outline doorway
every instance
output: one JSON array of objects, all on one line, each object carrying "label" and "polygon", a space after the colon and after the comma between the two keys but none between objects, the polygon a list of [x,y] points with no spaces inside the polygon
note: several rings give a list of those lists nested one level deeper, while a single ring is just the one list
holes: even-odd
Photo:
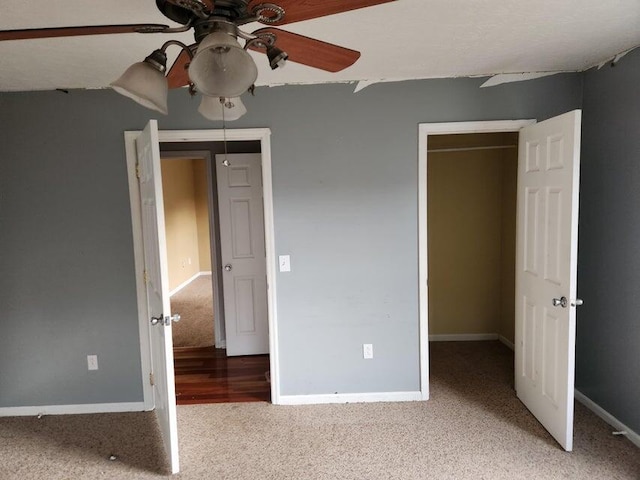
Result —
[{"label": "doorway", "polygon": [[517,133],[522,128],[536,123],[536,120],[517,120],[513,121],[459,122],[453,123],[419,124],[418,199],[419,280],[419,331],[421,399],[429,400],[429,291],[428,274],[429,270],[428,255],[428,186],[427,181],[429,149],[429,137],[444,135],[491,133]]},{"label": "doorway", "polygon": [[[173,362],[163,362],[162,348],[158,352],[152,351],[151,344],[155,333],[160,333],[164,330],[152,327],[149,320],[151,315],[146,296],[146,276],[144,256],[142,205],[138,175],[142,172],[138,165],[140,154],[137,147],[141,138],[150,143],[150,151],[157,149],[158,169],[160,160],[159,147],[160,143],[180,143],[182,148],[194,142],[222,142],[226,137],[227,142],[259,141],[262,160],[262,180],[264,199],[264,220],[266,263],[269,345],[270,396],[272,403],[278,404],[280,395],[279,374],[279,350],[278,345],[276,300],[277,296],[275,247],[273,212],[273,192],[271,166],[270,130],[265,128],[228,130],[197,130],[158,131],[156,122],[152,120],[144,131],[125,131],[125,145],[131,207],[138,314],[141,353],[143,393],[145,408],[151,409],[158,406],[161,401],[170,406],[175,403],[175,397],[159,390],[158,376],[162,374],[163,384],[170,382],[167,387],[174,387]],[[173,358],[173,352],[166,351],[166,358]],[[164,382],[164,371],[172,373]],[[171,431],[171,438],[175,438],[175,432]],[[174,388],[167,388],[170,393]]]},{"label": "doorway", "polygon": [[[261,145],[259,140],[222,142],[164,142],[160,144],[171,305],[171,312],[181,314],[181,320],[173,325],[176,400],[178,405],[209,403],[270,401],[270,384],[265,251],[261,172]],[[244,187],[250,183],[254,185],[253,204],[247,209],[254,214],[253,225],[244,225],[249,219],[241,208],[239,216],[229,220],[229,211],[238,210],[236,202],[229,202],[229,192],[242,198],[241,207],[252,199]],[[245,269],[241,280],[253,287],[255,295],[242,295],[246,288],[237,288],[237,272],[248,257],[256,264]],[[247,158],[253,161],[253,179],[244,176]],[[233,183],[231,189],[227,184],[231,176]],[[242,343],[243,349],[238,350],[237,343]],[[249,323],[254,329],[246,328]]]}]

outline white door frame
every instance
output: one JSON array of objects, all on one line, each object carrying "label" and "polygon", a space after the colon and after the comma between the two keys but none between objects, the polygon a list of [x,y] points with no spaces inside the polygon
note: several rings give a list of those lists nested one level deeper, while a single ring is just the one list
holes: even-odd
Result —
[{"label": "white door frame", "polygon": [[[271,402],[279,405],[280,395],[278,331],[277,326],[276,265],[271,152],[270,139],[271,131],[267,128],[256,129],[243,129],[227,130],[226,134],[221,130],[185,130],[159,131],[159,142],[206,142],[237,141],[259,140],[261,144],[266,257],[268,292],[267,290],[271,384]],[[149,382],[149,374],[151,366],[147,308],[144,296],[142,227],[139,188],[136,173],[136,160],[135,140],[141,131],[125,131],[125,145],[131,209],[139,327],[141,352],[143,393],[145,408],[149,410],[154,408],[153,390]]]},{"label": "white door frame", "polygon": [[419,124],[418,173],[418,230],[419,264],[419,338],[420,384],[421,400],[429,400],[429,352],[428,325],[428,259],[427,214],[427,183],[428,135],[518,132],[521,128],[536,123],[536,120],[501,120],[494,121],[453,122],[443,123],[425,123]]}]

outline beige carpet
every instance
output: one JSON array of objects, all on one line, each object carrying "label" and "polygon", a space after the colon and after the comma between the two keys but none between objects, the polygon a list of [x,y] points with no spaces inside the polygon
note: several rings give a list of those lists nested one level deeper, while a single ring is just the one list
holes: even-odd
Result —
[{"label": "beige carpet", "polygon": [[177,313],[181,314],[181,321],[172,324],[174,347],[202,347],[214,345],[214,324],[212,282],[211,275],[201,275],[187,286],[171,297],[171,310],[173,314]]},{"label": "beige carpet", "polygon": [[[191,480],[214,479],[242,480],[425,479],[537,479],[640,479],[640,450],[624,438],[611,436],[611,428],[578,403],[576,407],[575,449],[573,453],[564,452],[518,401],[512,389],[512,353],[497,342],[432,343],[431,360],[432,400],[425,402],[334,405],[285,407],[261,403],[178,406],[182,472],[174,478]],[[31,418],[0,419],[0,478],[4,480],[33,479],[145,479],[163,478],[158,472],[163,459],[152,413]],[[117,460],[107,460],[111,452],[117,456]]]}]

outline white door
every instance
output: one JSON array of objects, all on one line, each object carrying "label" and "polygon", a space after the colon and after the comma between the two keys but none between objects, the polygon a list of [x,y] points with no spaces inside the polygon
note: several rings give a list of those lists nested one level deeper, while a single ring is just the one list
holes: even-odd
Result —
[{"label": "white door", "polygon": [[164,217],[164,208],[162,198],[162,181],[160,171],[160,157],[157,120],[150,120],[149,124],[136,140],[142,215],[142,225],[147,302],[149,318],[151,360],[155,409],[166,451],[170,460],[172,472],[177,473],[179,469],[177,424],[171,319],[166,252],[166,243]]},{"label": "white door", "polygon": [[264,224],[261,154],[231,154],[227,156],[229,166],[224,165],[225,156],[216,155],[216,167],[219,208],[222,263],[227,356],[269,353],[269,342]]},{"label": "white door", "polygon": [[581,111],[577,110],[521,129],[519,139],[516,283],[515,382],[518,397],[567,452],[572,450],[573,436],[576,299],[579,169]]}]

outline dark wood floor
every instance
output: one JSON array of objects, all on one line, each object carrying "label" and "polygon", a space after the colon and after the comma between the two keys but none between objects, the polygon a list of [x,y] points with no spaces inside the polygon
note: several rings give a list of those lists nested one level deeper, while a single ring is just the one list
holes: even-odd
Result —
[{"label": "dark wood floor", "polygon": [[183,347],[174,349],[174,357],[176,392],[177,405],[212,403],[243,402],[270,401],[270,385],[267,380],[265,374],[269,369],[269,355],[259,355],[232,357],[227,357],[225,350],[212,347],[196,347],[192,348]]}]

